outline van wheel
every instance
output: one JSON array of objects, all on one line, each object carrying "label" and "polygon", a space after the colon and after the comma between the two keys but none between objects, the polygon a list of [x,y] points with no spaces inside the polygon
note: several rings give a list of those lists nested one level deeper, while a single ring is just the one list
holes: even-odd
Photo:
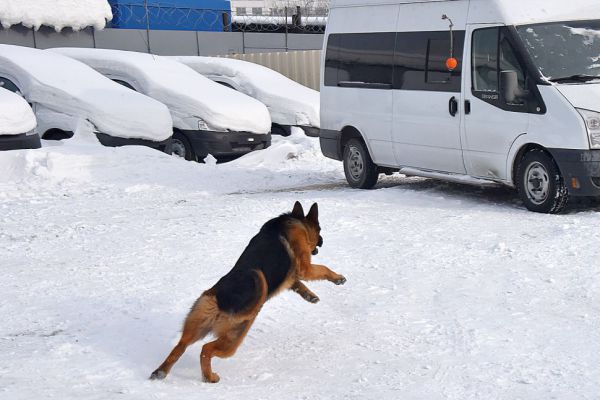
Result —
[{"label": "van wheel", "polygon": [[566,207],[568,200],[568,191],[566,187],[562,176],[556,164],[551,156],[542,150],[538,149],[534,149],[525,154],[519,164],[517,171],[517,189],[524,204],[528,210],[541,213],[549,213],[554,214],[559,213]]},{"label": "van wheel", "polygon": [[377,182],[379,174],[377,166],[373,162],[363,141],[352,137],[347,143],[344,149],[343,165],[346,178],[352,188],[371,189]]},{"label": "van wheel", "polygon": [[172,155],[184,158],[189,161],[196,161],[196,155],[192,146],[188,139],[181,133],[176,131],[173,135],[171,145]]}]

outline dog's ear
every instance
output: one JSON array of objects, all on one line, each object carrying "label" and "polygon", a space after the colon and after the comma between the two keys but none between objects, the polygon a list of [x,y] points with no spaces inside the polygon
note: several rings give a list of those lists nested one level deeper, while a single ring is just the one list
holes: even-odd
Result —
[{"label": "dog's ear", "polygon": [[299,203],[301,202],[296,201],[293,208],[292,212],[292,216],[295,218],[302,219],[304,218],[304,211],[302,205]]},{"label": "dog's ear", "polygon": [[318,204],[316,203],[314,203],[311,207],[308,214],[307,215],[307,219],[313,222],[318,223]]}]

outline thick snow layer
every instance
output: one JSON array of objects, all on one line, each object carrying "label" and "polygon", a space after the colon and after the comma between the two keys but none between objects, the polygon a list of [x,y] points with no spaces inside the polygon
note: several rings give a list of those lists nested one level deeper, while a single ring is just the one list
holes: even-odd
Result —
[{"label": "thick snow layer", "polygon": [[18,95],[0,87],[0,135],[16,135],[26,133],[34,129],[36,125],[36,120],[31,108],[23,98]]},{"label": "thick snow layer", "polygon": [[257,64],[240,60],[213,57],[179,56],[174,58],[192,68],[201,74],[216,80],[223,80],[232,83],[235,89],[264,103],[269,109],[273,122],[284,125],[304,125],[316,127],[320,127],[319,104],[319,93],[296,82],[273,70]]},{"label": "thick snow layer", "polygon": [[[351,190],[344,181],[340,163],[321,157],[316,139],[294,135],[291,141],[275,137],[273,147],[228,164],[208,165],[187,162],[144,148],[106,148],[68,141],[59,146],[0,154],[0,290],[4,299],[0,305],[0,397],[8,399],[286,399],[470,400],[493,399],[597,399],[600,379],[600,284],[598,203],[579,203],[565,215],[540,215],[525,211],[511,190],[485,189],[419,178],[389,177],[371,191]],[[344,287],[317,281],[306,283],[322,300],[311,305],[290,291],[273,298],[262,309],[246,340],[232,358],[213,361],[222,381],[215,385],[201,383],[199,364],[200,343],[189,348],[164,382],[147,380],[178,339],[182,320],[194,300],[230,269],[245,246],[266,220],[290,209],[297,199],[307,206],[318,201],[324,245],[315,260],[348,277]]]},{"label": "thick snow layer", "polygon": [[4,28],[21,23],[26,26],[38,29],[43,25],[54,27],[58,31],[66,27],[71,27],[76,31],[92,25],[95,29],[103,29],[108,21],[112,19],[111,8],[107,0],[1,0],[0,5],[0,22]]},{"label": "thick snow layer", "polygon": [[184,119],[194,117],[204,120],[214,130],[246,131],[256,133],[266,133],[270,132],[271,122],[268,111],[263,104],[247,96],[232,91],[198,74],[188,67],[167,58],[148,54],[125,51],[98,49],[60,48],[51,50],[84,62],[101,73],[124,79],[133,84],[134,88],[168,106],[172,114],[175,127],[183,129],[198,129],[198,125],[190,126]]},{"label": "thick snow layer", "polygon": [[[109,80],[85,65],[70,58],[51,52],[19,46],[0,45],[0,72],[13,78],[27,101],[31,103],[37,103],[54,112],[70,115],[71,130],[76,130],[76,126],[82,121],[89,121],[101,132],[117,137],[146,139],[158,141],[164,140],[172,135],[172,121],[167,108],[162,104],[152,99],[127,89]],[[40,126],[44,117],[56,117],[55,113],[37,114]]]}]

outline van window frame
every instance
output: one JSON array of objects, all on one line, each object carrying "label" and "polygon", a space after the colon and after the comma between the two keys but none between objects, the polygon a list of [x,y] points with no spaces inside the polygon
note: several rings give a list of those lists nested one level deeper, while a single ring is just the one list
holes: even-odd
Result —
[{"label": "van window frame", "polygon": [[[497,25],[475,29],[471,32],[470,59],[470,80],[471,94],[478,99],[505,111],[522,113],[541,114],[545,114],[547,109],[540,92],[537,85],[549,85],[549,83],[543,80],[539,71],[535,68],[532,69],[533,65],[524,52],[526,50],[518,39],[516,28],[512,26]],[[480,31],[497,29],[496,58],[496,63],[498,91],[493,93],[498,97],[490,97],[490,91],[481,91],[475,90],[474,82],[475,78],[474,67],[475,67],[474,58],[475,35]],[[506,40],[510,46],[524,75],[525,82],[529,95],[524,104],[508,104],[502,97],[502,91],[500,77],[500,64],[501,60],[500,53],[500,47],[502,40]]]},{"label": "van window frame", "polygon": [[[448,41],[448,57],[450,57],[450,31],[384,32],[334,33],[328,35],[325,51],[323,86],[330,87],[361,88],[387,90],[426,91],[456,93],[460,93],[462,88],[462,71],[466,38],[466,30],[454,31],[454,56],[459,62],[458,67],[452,71],[448,71],[448,80],[431,80],[431,76],[441,71],[433,69],[432,56],[441,56],[437,52],[433,52],[432,43],[436,41]],[[393,48],[387,50],[385,54],[390,56],[390,77],[386,73],[385,78],[391,78],[376,82],[377,79],[351,80],[340,80],[340,53],[345,35],[386,35],[387,42],[393,34]],[[400,57],[401,43],[418,44],[411,49],[417,61],[411,68],[405,68],[408,64],[403,63]],[[418,79],[404,79],[412,71]],[[401,42],[403,35],[405,40]],[[410,49],[410,45],[405,48]]]}]

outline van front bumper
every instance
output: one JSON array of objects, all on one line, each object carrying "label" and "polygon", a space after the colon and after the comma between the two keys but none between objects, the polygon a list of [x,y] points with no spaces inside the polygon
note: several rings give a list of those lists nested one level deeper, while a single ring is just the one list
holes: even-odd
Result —
[{"label": "van front bumper", "polygon": [[118,147],[132,145],[136,145],[150,147],[166,153],[171,155],[171,144],[172,138],[170,137],[163,141],[154,141],[145,139],[127,138],[122,138],[108,135],[100,132],[95,132],[96,136],[102,145],[109,147]]},{"label": "van front bumper", "polygon": [[38,133],[32,134],[23,133],[18,135],[0,135],[0,151],[5,150],[32,149],[37,149],[41,147],[41,142]]},{"label": "van front bumper", "polygon": [[319,136],[321,150],[324,156],[337,160],[341,161],[343,157],[341,146],[341,132],[333,130],[320,129]]},{"label": "van front bumper", "polygon": [[600,150],[582,150],[560,149],[548,149],[556,162],[560,170],[570,195],[575,196],[592,196],[596,197],[600,196]]},{"label": "van front bumper", "polygon": [[204,159],[209,153],[215,157],[239,156],[255,150],[265,149],[271,145],[271,134],[259,134],[247,132],[222,132],[198,130],[178,130],[189,140],[199,160]]}]

